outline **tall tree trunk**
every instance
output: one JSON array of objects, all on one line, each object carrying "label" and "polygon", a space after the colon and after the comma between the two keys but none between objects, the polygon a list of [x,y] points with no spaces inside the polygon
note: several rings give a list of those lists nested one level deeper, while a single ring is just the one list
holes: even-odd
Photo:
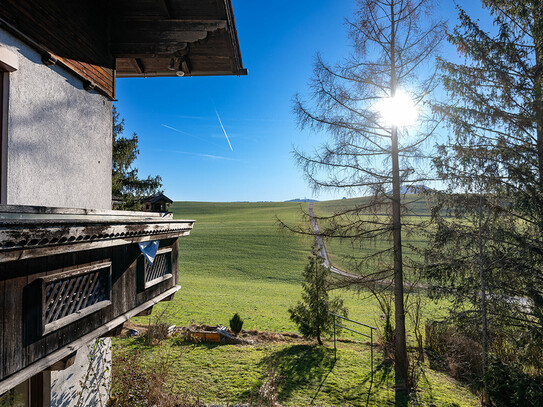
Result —
[{"label": "tall tree trunk", "polygon": [[[395,354],[394,358],[395,374],[395,398],[397,406],[406,406],[408,398],[408,365],[406,341],[403,276],[402,246],[401,235],[401,201],[399,159],[398,134],[397,126],[393,125],[391,137],[392,179],[393,193],[392,208],[394,268],[395,325]],[[394,2],[391,2],[391,37],[390,55],[391,69],[391,81],[390,85],[391,93],[391,97],[395,97],[397,85],[396,71],[395,38],[395,17]]]},{"label": "tall tree trunk", "polygon": [[487,313],[487,307],[486,284],[484,273],[483,243],[482,224],[482,207],[483,203],[482,196],[483,191],[481,189],[479,200],[478,234],[479,267],[479,271],[481,291],[481,308],[482,330],[483,353],[482,357],[483,369],[483,382],[482,405],[485,406],[488,404],[488,399],[486,375],[488,360],[488,336]]},{"label": "tall tree trunk", "polygon": [[398,404],[398,400],[407,399],[408,391],[408,363],[406,345],[405,314],[404,309],[403,267],[402,256],[401,225],[401,207],[400,180],[397,129],[394,126],[392,134],[393,197],[392,204],[393,232],[394,272],[395,321],[395,380],[397,405],[403,405],[403,401]]},{"label": "tall tree trunk", "polygon": [[535,60],[534,89],[534,101],[536,125],[538,162],[539,168],[539,185],[543,191],[543,9],[543,1],[539,0],[534,0],[532,7],[532,11],[534,20],[533,30],[532,34],[534,39],[536,62]]}]

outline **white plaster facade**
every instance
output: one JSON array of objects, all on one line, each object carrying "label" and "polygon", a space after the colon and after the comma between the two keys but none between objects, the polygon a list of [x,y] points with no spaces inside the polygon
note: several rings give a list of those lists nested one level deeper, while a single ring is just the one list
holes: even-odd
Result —
[{"label": "white plaster facade", "polygon": [[[10,205],[29,205],[72,208],[111,209],[112,127],[112,102],[106,97],[95,92],[84,90],[82,80],[60,67],[43,65],[40,54],[4,30],[0,29],[0,58],[8,58],[11,66],[16,65],[17,69],[8,73],[6,96],[4,100],[3,146],[8,148],[2,155],[3,183],[2,203]],[[78,351],[75,363],[65,370],[51,373],[51,406],[60,407],[105,405],[108,395],[111,372],[111,339],[104,339],[97,347],[94,341]]]},{"label": "white plaster facade", "polygon": [[105,407],[109,396],[109,391],[111,380],[111,338],[104,338],[92,342],[78,351],[74,364],[70,367],[64,370],[51,372],[51,398],[50,407],[102,406]]},{"label": "white plaster facade", "polygon": [[74,208],[111,209],[112,103],[109,99],[95,92],[84,90],[82,81],[61,67],[43,65],[40,54],[7,32],[0,29],[0,46],[5,47],[17,56],[18,69],[8,74],[9,80],[7,122],[7,138],[6,187],[3,203]]}]

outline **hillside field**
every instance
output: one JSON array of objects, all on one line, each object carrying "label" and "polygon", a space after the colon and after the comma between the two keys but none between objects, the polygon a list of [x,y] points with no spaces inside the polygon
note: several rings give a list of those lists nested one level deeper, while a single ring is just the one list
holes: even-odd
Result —
[{"label": "hillside field", "polygon": [[[280,231],[276,218],[293,224],[301,221],[302,209],[307,210],[307,203],[223,203],[177,202],[172,207],[175,218],[197,220],[190,236],[180,239],[180,290],[173,301],[156,306],[151,317],[139,317],[136,322],[145,323],[160,314],[168,323],[180,326],[193,322],[211,325],[219,324],[226,325],[234,313],[238,312],[245,322],[243,329],[278,332],[296,332],[296,327],[289,319],[287,309],[300,299],[302,271],[310,253],[311,238]],[[378,349],[375,354],[375,380],[370,384],[370,348],[365,339],[342,333],[351,342],[338,342],[337,362],[333,358],[333,344],[327,340],[323,348],[306,341],[269,343],[256,345],[239,345],[179,344],[174,339],[165,342],[174,373],[171,385],[178,392],[196,393],[201,401],[221,403],[249,402],[266,380],[271,368],[280,378],[276,392],[279,404],[287,406],[300,405],[344,406],[387,405],[393,401],[393,371]],[[478,398],[445,374],[423,365],[417,398],[422,405],[451,406],[476,406]],[[367,293],[343,290],[334,292],[344,299],[352,319],[380,328],[382,324],[382,313],[376,301]],[[117,354],[135,349],[148,355],[160,353],[163,347],[146,347],[137,339],[115,339],[114,350]],[[425,317],[436,318],[444,313],[443,304],[437,304],[422,296]],[[336,204],[349,204],[339,201],[319,203],[315,210],[325,210]]]}]

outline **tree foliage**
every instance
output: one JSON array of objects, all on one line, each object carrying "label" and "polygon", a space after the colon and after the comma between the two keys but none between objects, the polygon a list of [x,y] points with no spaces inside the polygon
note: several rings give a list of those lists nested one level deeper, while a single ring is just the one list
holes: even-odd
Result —
[{"label": "tree foliage", "polygon": [[135,133],[130,137],[123,136],[124,126],[124,119],[121,118],[115,107],[113,107],[113,121],[112,142],[113,146],[112,165],[112,195],[121,198],[123,202],[117,209],[132,210],[139,210],[141,206],[140,202],[141,198],[155,194],[161,191],[162,183],[162,178],[158,175],[153,177],[149,176],[144,179],[139,178],[137,168],[134,167],[134,162],[139,154],[137,133]]},{"label": "tree foliage", "polygon": [[[543,2],[536,0],[505,1],[501,0],[484,0],[483,4],[491,14],[494,24],[492,33],[486,32],[463,10],[459,10],[460,23],[448,39],[457,47],[463,58],[461,63],[440,61],[444,82],[449,98],[448,102],[435,105],[435,111],[445,116],[452,133],[447,143],[441,146],[435,164],[440,176],[448,184],[448,192],[439,195],[434,210],[435,230],[431,237],[426,273],[439,288],[438,293],[454,294],[452,315],[466,332],[486,343],[489,352],[509,362],[519,361],[541,373],[543,367],[541,351],[543,327],[539,312],[543,289],[543,134]],[[504,349],[515,349],[508,353]]]},{"label": "tree foliage", "polygon": [[333,334],[333,318],[330,314],[330,312],[343,316],[347,316],[347,310],[343,304],[343,300],[338,298],[329,299],[329,293],[330,287],[329,280],[330,270],[323,265],[323,259],[319,255],[316,248],[313,248],[313,255],[309,258],[309,262],[304,269],[303,276],[304,280],[302,284],[303,289],[302,300],[298,302],[296,306],[289,308],[290,317],[292,321],[296,323],[302,335],[312,338],[316,338],[319,344],[322,345],[322,336]]},{"label": "tree foliage", "polygon": [[244,321],[241,318],[238,313],[235,313],[233,317],[230,319],[229,324],[232,331],[236,336],[241,332],[243,325]]},{"label": "tree foliage", "polygon": [[[405,395],[408,390],[408,373],[403,296],[403,266],[409,263],[403,257],[401,236],[403,227],[415,226],[417,222],[407,223],[401,215],[410,209],[401,206],[400,185],[419,185],[428,179],[420,164],[425,158],[425,142],[433,135],[438,124],[432,112],[424,106],[436,85],[435,76],[434,56],[443,37],[443,23],[431,21],[432,0],[360,0],[354,18],[347,22],[352,48],[352,54],[343,61],[334,65],[327,63],[322,56],[317,54],[313,77],[310,84],[311,97],[308,101],[297,95],[294,108],[302,128],[326,132],[331,140],[310,154],[295,150],[295,156],[306,178],[315,190],[328,189],[341,189],[347,192],[372,196],[364,204],[337,212],[333,217],[321,218],[321,231],[324,236],[350,240],[355,247],[360,248],[367,254],[356,258],[355,267],[360,274],[367,276],[365,284],[373,284],[377,280],[394,280],[396,345],[395,358],[396,388]],[[378,107],[382,103],[403,95],[419,108],[419,120],[410,129],[386,122]],[[379,243],[372,252],[364,251],[372,240]],[[399,116],[403,113],[401,109],[391,113]]]}]

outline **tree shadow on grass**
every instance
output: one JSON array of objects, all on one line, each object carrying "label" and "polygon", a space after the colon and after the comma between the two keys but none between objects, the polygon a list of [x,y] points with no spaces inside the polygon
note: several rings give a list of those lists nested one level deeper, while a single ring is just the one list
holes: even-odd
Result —
[{"label": "tree shadow on grass", "polygon": [[[311,399],[310,406],[315,403],[326,383],[336,364],[336,360],[334,356],[334,349],[313,345],[300,344],[286,347],[276,351],[261,359],[259,364],[263,372],[260,382],[240,395],[240,400],[254,400],[254,396],[258,397],[261,386],[267,382],[274,381],[274,393],[280,403],[287,403],[296,391],[302,389]],[[374,397],[384,389],[388,392],[390,388],[390,383],[394,378],[393,366],[389,363],[383,362],[374,367],[373,375],[367,371],[361,371],[355,382],[342,385],[338,388],[324,390],[338,399],[358,405],[375,405],[381,401],[380,396],[377,401]],[[394,404],[394,394],[392,391],[391,398],[384,403]]]},{"label": "tree shadow on grass", "polygon": [[[262,381],[270,380],[272,375],[277,378],[277,385],[275,391],[278,401],[282,402],[288,400],[295,390],[304,387],[310,387],[316,383],[320,383],[318,390],[319,391],[335,364],[333,349],[320,346],[303,344],[305,345],[293,345],[274,352],[260,360],[259,366],[264,367],[266,372],[262,377]],[[253,389],[249,389],[240,397],[245,398],[259,393],[260,386],[256,385]]]}]

